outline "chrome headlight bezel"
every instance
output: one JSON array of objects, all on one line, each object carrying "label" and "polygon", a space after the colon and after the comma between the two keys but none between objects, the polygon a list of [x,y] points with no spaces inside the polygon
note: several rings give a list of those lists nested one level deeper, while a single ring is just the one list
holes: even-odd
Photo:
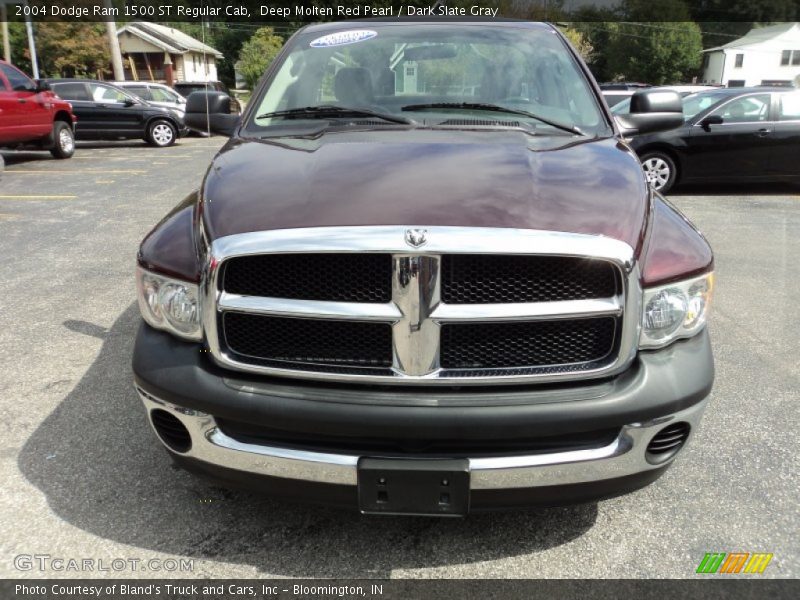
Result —
[{"label": "chrome headlight bezel", "polygon": [[[137,298],[141,314],[145,321],[154,328],[166,331],[179,338],[191,341],[202,341],[201,305],[198,284],[165,276],[138,266],[136,272]],[[188,313],[189,317],[183,321],[175,316],[180,312],[176,304],[184,308],[182,313]]]},{"label": "chrome headlight bezel", "polygon": [[[699,276],[677,282],[643,289],[643,295],[639,349],[663,348],[677,340],[695,336],[705,328],[707,321],[714,288],[714,273],[711,271]],[[678,317],[678,322],[669,323],[663,311],[654,310],[659,302]],[[661,327],[653,324],[664,323]]]}]

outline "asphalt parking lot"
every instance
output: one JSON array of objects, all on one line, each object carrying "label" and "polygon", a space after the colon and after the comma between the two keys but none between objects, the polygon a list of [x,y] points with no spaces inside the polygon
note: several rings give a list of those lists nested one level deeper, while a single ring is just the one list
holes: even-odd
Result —
[{"label": "asphalt parking lot", "polygon": [[5,406],[0,447],[0,521],[3,525],[0,577],[81,577],[93,573],[17,570],[13,557],[23,554],[94,560],[193,558],[193,572],[120,571],[103,574],[122,577],[177,576],[212,577],[461,577],[465,578],[614,577],[692,577],[705,552],[771,552],[775,558],[761,577],[800,577],[800,509],[797,474],[800,470],[800,369],[797,355],[800,336],[800,191],[786,187],[680,189],[670,198],[706,233],[717,254],[717,286],[711,330],[717,361],[717,382],[700,432],[658,483],[626,497],[575,507],[473,516],[463,520],[372,518],[327,509],[287,504],[245,493],[217,489],[175,468],[150,431],[132,384],[130,357],[138,319],[133,273],[137,243],[162,216],[196,186],[222,139],[188,138],[171,148],[155,149],[139,143],[80,145],[74,159],[59,162],[42,153],[5,153],[7,168],[0,181],[0,359],[0,387]]}]

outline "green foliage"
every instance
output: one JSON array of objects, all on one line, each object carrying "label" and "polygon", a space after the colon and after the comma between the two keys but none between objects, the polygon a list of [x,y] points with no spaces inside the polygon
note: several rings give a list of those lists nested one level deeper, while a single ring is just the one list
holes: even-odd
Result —
[{"label": "green foliage", "polygon": [[248,41],[243,43],[236,66],[245,80],[248,87],[252,90],[258,81],[272,61],[282,48],[284,41],[280,36],[276,35],[271,27],[263,27],[258,29]]}]

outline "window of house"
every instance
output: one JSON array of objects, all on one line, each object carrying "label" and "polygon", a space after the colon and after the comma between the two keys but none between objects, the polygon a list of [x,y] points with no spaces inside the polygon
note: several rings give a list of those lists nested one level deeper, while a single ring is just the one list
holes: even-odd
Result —
[{"label": "window of house", "polygon": [[736,55],[735,60],[735,68],[741,68],[743,65],[744,54],[740,53]]},{"label": "window of house", "polygon": [[730,87],[744,87],[745,85],[745,80],[729,80],[727,86]]},{"label": "window of house", "polygon": [[786,66],[790,64],[791,54],[792,54],[791,50],[783,50],[781,56],[781,66]]},{"label": "window of house", "polygon": [[702,60],[702,69],[706,69],[708,67],[709,63],[709,56],[708,54],[704,54]]},{"label": "window of house", "polygon": [[795,50],[794,49],[792,59],[792,63],[790,63],[794,66],[800,66],[800,50]]}]

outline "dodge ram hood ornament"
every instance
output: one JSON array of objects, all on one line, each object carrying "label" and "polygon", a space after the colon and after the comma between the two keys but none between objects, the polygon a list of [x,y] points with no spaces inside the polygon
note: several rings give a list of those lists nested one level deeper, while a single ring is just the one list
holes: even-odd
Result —
[{"label": "dodge ram hood ornament", "polygon": [[415,248],[418,248],[424,245],[427,241],[427,229],[407,229],[405,232],[405,240],[408,245]]}]

